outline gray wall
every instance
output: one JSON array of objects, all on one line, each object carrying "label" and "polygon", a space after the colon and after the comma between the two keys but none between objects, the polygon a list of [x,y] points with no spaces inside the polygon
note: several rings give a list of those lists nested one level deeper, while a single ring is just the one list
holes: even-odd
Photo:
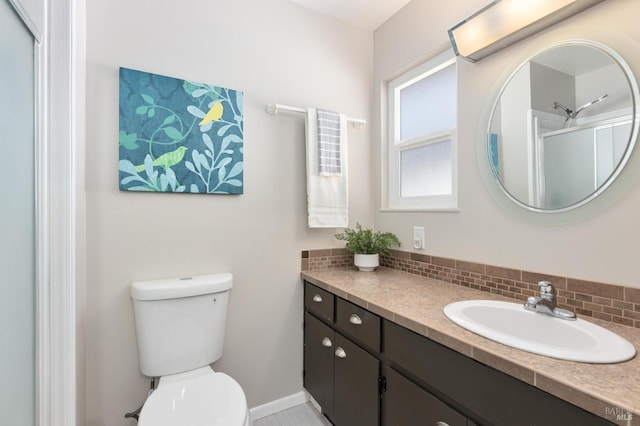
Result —
[{"label": "gray wall", "polygon": [[[302,107],[317,106],[342,111],[353,117],[370,119],[373,34],[317,14],[285,0],[219,0],[155,1],[101,0],[87,2],[87,167],[86,408],[87,425],[134,425],[122,415],[141,405],[149,382],[139,373],[129,286],[131,281],[226,271],[234,273],[235,285],[231,292],[224,356],[213,368],[227,372],[243,386],[251,408],[302,390],[302,287],[300,277],[300,250],[338,246],[333,230],[309,230],[306,225],[306,201],[303,115],[267,115],[265,105],[276,102]],[[118,192],[118,66],[219,85],[245,91],[245,194],[240,196],[216,196],[130,193]],[[371,226],[373,213],[370,184],[370,126],[349,130],[350,203],[352,220]]]}]

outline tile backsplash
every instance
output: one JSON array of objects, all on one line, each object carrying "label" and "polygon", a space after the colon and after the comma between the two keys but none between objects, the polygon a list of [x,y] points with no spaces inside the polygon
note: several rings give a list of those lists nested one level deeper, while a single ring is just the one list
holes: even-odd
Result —
[{"label": "tile backsplash", "polygon": [[[524,302],[528,296],[536,295],[538,290],[537,281],[546,280],[551,281],[558,291],[557,301],[559,306],[573,310],[580,315],[596,318],[610,322],[640,328],[640,288],[636,288],[564,277],[548,275],[543,273],[526,271],[427,255],[399,250],[391,250],[391,254],[381,256],[380,261],[382,266],[503,296]],[[353,255],[345,249],[336,249],[308,250],[302,251],[301,270],[306,271],[353,267]]]}]

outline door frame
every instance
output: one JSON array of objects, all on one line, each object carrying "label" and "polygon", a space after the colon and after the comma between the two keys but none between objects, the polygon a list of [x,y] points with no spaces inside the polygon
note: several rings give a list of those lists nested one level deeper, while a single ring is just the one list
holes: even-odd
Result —
[{"label": "door frame", "polygon": [[35,375],[36,379],[36,426],[65,426],[77,424],[77,380],[78,376],[76,335],[78,331],[76,313],[81,306],[76,299],[78,275],[85,269],[77,263],[77,244],[84,235],[78,224],[83,222],[84,208],[77,203],[77,155],[80,141],[78,137],[83,128],[76,116],[79,101],[85,93],[79,91],[78,77],[84,78],[84,51],[77,46],[84,46],[84,24],[77,28],[75,24],[82,19],[77,12],[84,10],[84,0],[8,0],[34,37],[35,75],[35,165],[36,198],[35,202],[36,262],[36,355]]}]

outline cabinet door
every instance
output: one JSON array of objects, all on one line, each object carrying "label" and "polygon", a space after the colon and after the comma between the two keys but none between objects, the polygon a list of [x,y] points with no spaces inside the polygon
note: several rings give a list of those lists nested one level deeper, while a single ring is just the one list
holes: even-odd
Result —
[{"label": "cabinet door", "polygon": [[464,426],[468,424],[465,417],[391,368],[386,368],[386,391],[383,396],[383,426]]},{"label": "cabinet door", "polygon": [[336,426],[374,426],[379,424],[379,396],[378,381],[380,369],[380,364],[379,360],[338,333],[335,333],[335,339],[334,392],[334,415],[332,419]]},{"label": "cabinet door", "polygon": [[335,349],[334,338],[334,331],[325,324],[313,316],[306,312],[305,317],[304,340],[304,387],[313,397],[321,407],[324,414],[331,419],[333,416],[334,374],[334,353]]}]

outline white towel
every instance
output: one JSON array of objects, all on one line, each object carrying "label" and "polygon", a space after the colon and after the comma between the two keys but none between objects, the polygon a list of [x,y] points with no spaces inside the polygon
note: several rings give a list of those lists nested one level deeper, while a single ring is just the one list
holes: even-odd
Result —
[{"label": "white towel", "polygon": [[307,179],[308,214],[308,227],[313,228],[342,228],[347,227],[349,222],[348,203],[347,140],[346,116],[340,113],[340,156],[341,172],[339,176],[321,176],[319,171],[318,146],[318,127],[317,112],[315,108],[308,108],[306,116],[306,147],[307,155],[306,159]]}]

